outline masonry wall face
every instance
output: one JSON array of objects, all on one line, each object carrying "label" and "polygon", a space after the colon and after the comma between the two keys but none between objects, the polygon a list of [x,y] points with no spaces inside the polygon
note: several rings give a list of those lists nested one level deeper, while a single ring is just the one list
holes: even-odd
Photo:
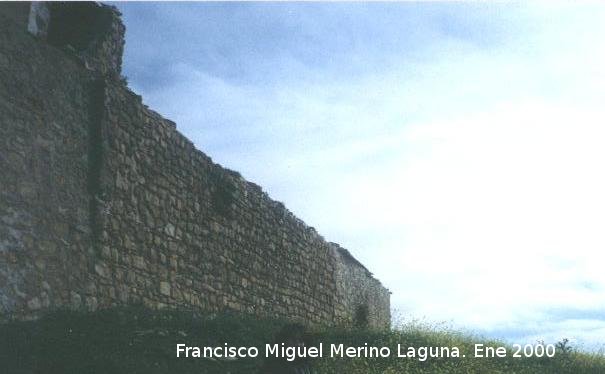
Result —
[{"label": "masonry wall face", "polygon": [[44,42],[36,40],[26,33],[27,13],[23,14],[24,4],[0,4],[0,116],[0,316],[14,314],[27,318],[42,309],[70,305],[73,299],[79,305],[85,301],[78,296],[88,280],[90,264],[93,259],[90,255],[89,199],[87,188],[88,161],[89,93],[90,77],[77,62]]},{"label": "masonry wall face", "polygon": [[376,279],[372,275],[366,268],[355,260],[347,250],[334,243],[330,243],[336,257],[335,277],[337,300],[336,310],[337,320],[350,321],[359,326],[368,325],[374,327],[390,326],[390,292]]},{"label": "masonry wall face", "polygon": [[[48,309],[65,307],[93,309],[140,302],[155,309],[167,307],[218,312],[228,310],[289,318],[311,324],[335,324],[353,320],[360,304],[369,310],[368,325],[381,328],[389,325],[389,293],[363,266],[342,256],[342,252],[289,212],[281,203],[271,200],[260,187],[243,179],[238,173],[220,167],[176,130],[175,124],[142,105],[141,98],[126,88],[115,73],[108,73],[122,57],[112,56],[109,60],[90,58],[103,67],[96,69],[65,52],[29,35],[11,12],[0,12],[0,113],[0,168],[0,315],[33,318]],[[121,25],[109,27],[114,38]],[[104,44],[122,46],[110,39]]]}]

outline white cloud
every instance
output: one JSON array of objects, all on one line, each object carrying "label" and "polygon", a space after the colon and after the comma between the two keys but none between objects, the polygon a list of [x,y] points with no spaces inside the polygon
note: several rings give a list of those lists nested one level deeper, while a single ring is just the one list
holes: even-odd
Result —
[{"label": "white cloud", "polygon": [[[541,336],[556,339],[570,336],[592,344],[603,338],[605,317],[583,319],[567,316],[561,321],[557,310],[569,309],[592,312],[605,310],[605,234],[605,175],[601,171],[605,153],[605,91],[602,6],[562,6],[553,10],[534,4],[509,10],[525,22],[521,32],[506,29],[501,44],[485,49],[460,39],[444,37],[425,46],[410,59],[407,53],[387,54],[389,69],[372,69],[346,80],[332,78],[333,72],[307,66],[287,54],[265,63],[289,79],[265,85],[229,81],[202,71],[192,62],[172,66],[175,82],[163,91],[141,92],[149,104],[178,123],[179,128],[214,158],[261,185],[329,239],[345,245],[393,291],[393,305],[407,315],[454,321],[456,325],[488,332],[524,331],[526,340]],[[364,61],[359,47],[353,60]]]}]

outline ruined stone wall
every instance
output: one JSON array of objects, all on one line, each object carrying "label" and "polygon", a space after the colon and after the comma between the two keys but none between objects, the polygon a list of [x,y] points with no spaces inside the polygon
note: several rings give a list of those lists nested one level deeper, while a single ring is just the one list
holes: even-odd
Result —
[{"label": "ruined stone wall", "polygon": [[27,318],[41,309],[61,306],[85,301],[78,296],[86,282],[90,268],[89,243],[89,195],[87,190],[90,108],[90,76],[80,64],[62,51],[34,38],[26,32],[27,4],[18,3],[0,5],[0,315],[5,316],[13,313]]},{"label": "ruined stone wall", "polygon": [[330,243],[336,258],[336,267],[335,271],[337,300],[336,311],[337,319],[350,321],[358,327],[368,326],[373,327],[390,326],[390,293],[378,280],[373,277],[371,272],[354,258],[347,250],[334,243]]},{"label": "ruined stone wall", "polygon": [[[12,10],[0,3],[0,94],[1,130],[0,152],[0,315],[35,316],[42,310],[66,306],[92,309],[122,304],[142,303],[154,308],[172,307],[211,311],[229,310],[284,317],[312,324],[331,324],[353,320],[366,307],[369,326],[382,327],[389,325],[389,294],[356,259],[326,241],[258,187],[237,174],[216,164],[176,130],[175,124],[147,108],[119,79],[123,26],[113,24],[107,29],[110,35],[94,39],[104,48],[90,48],[85,56],[46,42],[42,36],[33,37]],[[120,21],[113,11],[112,23]]]}]

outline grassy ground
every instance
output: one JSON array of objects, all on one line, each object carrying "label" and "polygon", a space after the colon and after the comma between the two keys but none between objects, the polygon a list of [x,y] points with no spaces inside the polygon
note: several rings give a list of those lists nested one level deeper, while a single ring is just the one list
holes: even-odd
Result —
[{"label": "grassy ground", "polygon": [[[36,322],[16,322],[0,325],[0,372],[11,374],[30,373],[180,373],[257,373],[263,359],[240,359],[233,361],[216,361],[200,358],[176,358],[176,343],[183,343],[194,346],[220,346],[226,343],[237,346],[257,346],[263,356],[265,343],[270,343],[285,322],[232,315],[197,317],[185,312],[153,312],[140,308],[121,308],[93,313],[56,312]],[[352,346],[386,346],[392,348],[392,356],[388,358],[329,358],[313,359],[312,363],[317,373],[576,373],[605,373],[605,356],[576,352],[572,349],[559,347],[554,358],[472,358],[473,346],[478,340],[454,332],[409,326],[402,329],[381,333],[359,330],[329,329],[311,333],[311,346],[322,342],[327,348],[331,343]],[[458,346],[466,358],[428,358],[425,362],[415,358],[397,358],[396,344],[404,346]],[[324,355],[329,356],[329,349],[324,347]],[[496,342],[484,342],[485,344],[502,345]]]}]

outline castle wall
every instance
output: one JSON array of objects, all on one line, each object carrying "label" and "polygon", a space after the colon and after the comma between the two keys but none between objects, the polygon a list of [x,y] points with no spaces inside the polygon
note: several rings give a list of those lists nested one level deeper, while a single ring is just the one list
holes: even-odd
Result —
[{"label": "castle wall", "polygon": [[1,123],[0,134],[0,272],[0,314],[27,318],[56,307],[84,307],[92,310],[122,304],[141,303],[156,309],[165,307],[211,311],[228,310],[283,317],[313,324],[332,324],[353,320],[359,310],[368,309],[368,325],[381,328],[389,325],[389,292],[360,264],[320,236],[278,202],[272,200],[259,186],[247,181],[237,173],[217,165],[176,130],[175,124],[149,109],[118,79],[121,43],[117,38],[123,30],[122,24],[109,26],[110,37],[97,39],[97,47],[78,57],[29,35],[11,13],[0,11],[0,101]]},{"label": "castle wall", "polygon": [[[89,195],[87,190],[90,101],[89,74],[63,52],[31,37],[26,31],[27,9],[21,4],[0,4],[0,315],[5,316],[12,314],[27,317],[42,309],[67,305],[72,302],[71,290],[79,292],[88,277],[89,261]],[[75,296],[73,302],[79,304],[84,301]]]},{"label": "castle wall", "polygon": [[[177,131],[174,124],[144,107],[138,98],[120,85],[108,84],[107,89],[107,109],[104,133],[108,136],[102,193],[103,205],[100,258],[95,267],[105,293],[127,302],[141,301],[155,307],[167,306],[196,307],[216,311],[228,309],[253,313],[272,314],[316,322],[333,320],[335,298],[334,260],[326,242],[278,203],[272,200],[258,187],[246,181],[237,174],[215,164]],[[102,300],[111,304],[112,296]]]},{"label": "castle wall", "polygon": [[362,327],[368,326],[373,327],[390,326],[390,292],[360,263],[345,249],[334,243],[330,243],[336,258],[335,278],[337,300],[336,311],[337,320],[351,321],[355,326]]}]

